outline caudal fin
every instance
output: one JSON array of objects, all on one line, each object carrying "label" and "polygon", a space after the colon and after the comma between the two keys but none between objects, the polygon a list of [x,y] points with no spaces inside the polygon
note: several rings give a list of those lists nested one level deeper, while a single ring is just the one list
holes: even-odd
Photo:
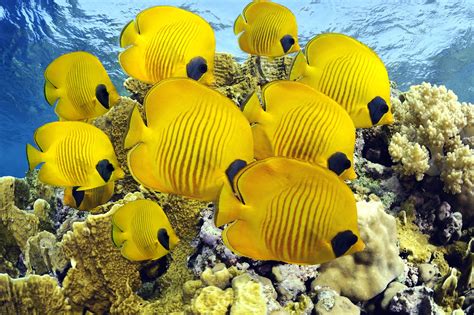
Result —
[{"label": "caudal fin", "polygon": [[124,143],[124,148],[127,149],[132,147],[138,143],[142,141],[143,134],[147,128],[142,119],[139,111],[136,105],[133,109],[129,119],[128,127],[128,131],[125,138]]},{"label": "caudal fin", "polygon": [[301,50],[294,59],[292,64],[290,73],[289,78],[289,80],[294,81],[299,79],[304,76],[308,65],[305,55]]},{"label": "caudal fin", "polygon": [[242,15],[239,15],[235,21],[234,24],[233,30],[235,35],[237,35],[241,33],[245,30],[245,24],[246,24],[244,19]]},{"label": "caudal fin", "polygon": [[250,123],[253,123],[260,122],[261,117],[264,112],[257,95],[256,93],[253,93],[242,107],[243,115],[247,118]]},{"label": "caudal fin", "polygon": [[29,164],[29,170],[33,170],[37,165],[43,162],[43,153],[38,150],[31,145],[29,144],[27,144],[26,148],[28,164]]}]

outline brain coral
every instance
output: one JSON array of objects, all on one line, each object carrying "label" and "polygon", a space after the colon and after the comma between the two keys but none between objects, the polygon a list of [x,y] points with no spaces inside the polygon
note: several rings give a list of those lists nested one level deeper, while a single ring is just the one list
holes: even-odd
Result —
[{"label": "brain coral", "polygon": [[313,281],[312,286],[314,288],[318,286],[328,286],[338,292],[354,301],[367,301],[383,291],[389,283],[403,272],[404,266],[403,262],[399,256],[399,252],[397,246],[397,238],[395,218],[385,212],[383,205],[380,201],[360,201],[357,203],[358,215],[358,222],[361,236],[366,244],[366,248],[361,252],[355,253],[354,255],[344,256],[327,263],[321,265],[320,270],[320,276]]},{"label": "brain coral", "polygon": [[452,193],[461,193],[463,188],[467,191],[472,191],[474,187],[474,151],[472,146],[474,133],[474,104],[458,102],[457,97],[451,90],[447,90],[445,86],[438,86],[425,83],[412,87],[402,96],[402,100],[393,98],[393,107],[396,124],[394,126],[394,134],[389,145],[389,153],[396,164],[394,168],[403,175],[415,175],[417,180],[423,179],[424,175],[440,176],[444,183],[444,191]]}]

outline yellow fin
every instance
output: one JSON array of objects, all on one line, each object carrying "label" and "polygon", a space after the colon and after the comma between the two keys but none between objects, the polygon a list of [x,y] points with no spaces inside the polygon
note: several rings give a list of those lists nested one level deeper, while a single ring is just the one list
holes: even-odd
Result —
[{"label": "yellow fin", "polygon": [[112,239],[115,246],[120,247],[126,240],[126,233],[125,233],[114,223],[112,227]]},{"label": "yellow fin", "polygon": [[225,246],[238,255],[243,256],[250,257],[254,259],[258,259],[265,260],[271,259],[271,257],[265,256],[263,252],[259,250],[257,246],[255,246],[256,241],[254,231],[250,228],[248,222],[236,221],[224,229],[222,233],[222,238]]},{"label": "yellow fin", "polygon": [[262,107],[258,98],[257,93],[254,92],[248,99],[244,105],[243,104],[242,110],[244,115],[250,123],[255,123],[262,122],[262,118],[265,114],[265,112]]},{"label": "yellow fin", "polygon": [[242,15],[239,15],[235,21],[234,23],[233,30],[235,35],[237,35],[244,31],[245,29],[246,23]]},{"label": "yellow fin", "polygon": [[37,165],[43,162],[43,153],[38,150],[31,145],[29,144],[27,144],[26,148],[27,154],[27,158],[29,166],[29,170],[33,170]]},{"label": "yellow fin", "polygon": [[307,60],[303,51],[300,51],[296,56],[293,61],[290,70],[289,80],[295,81],[304,76],[305,73],[308,66]]},{"label": "yellow fin", "polygon": [[59,93],[56,87],[50,82],[46,79],[45,82],[44,88],[44,92],[45,98],[47,101],[51,106],[55,104],[55,103],[59,97]]},{"label": "yellow fin", "polygon": [[136,146],[131,150],[128,153],[127,157],[129,169],[134,179],[139,183],[148,188],[151,188],[156,190],[162,186],[159,182],[153,175],[153,171],[151,168],[150,160],[147,145],[142,143]]},{"label": "yellow fin", "polygon": [[124,48],[133,44],[136,42],[136,38],[138,34],[134,20],[132,20],[123,28],[119,38],[120,42],[120,47]]},{"label": "yellow fin", "polygon": [[[122,68],[122,69],[126,69],[127,74],[135,78],[147,78],[146,72],[144,71],[143,66],[144,63],[139,61],[143,58],[139,48],[137,46],[128,47],[128,48],[119,54],[119,62]],[[156,83],[154,82],[149,82],[142,80],[147,83]]]},{"label": "yellow fin", "polygon": [[274,152],[273,147],[269,138],[263,127],[260,124],[256,124],[251,127],[253,135],[254,145],[254,154],[256,159],[259,160],[274,156]]},{"label": "yellow fin", "polygon": [[57,167],[51,165],[47,162],[41,166],[38,176],[38,178],[42,183],[54,186],[68,186],[68,184],[61,174],[59,174],[58,169]]},{"label": "yellow fin", "polygon": [[124,140],[124,148],[127,149],[132,147],[138,143],[142,141],[143,135],[147,127],[143,121],[137,106],[134,106],[129,118],[128,126],[128,130]]},{"label": "yellow fin", "polygon": [[216,226],[219,227],[223,225],[234,221],[239,218],[239,214],[244,206],[235,196],[230,183],[225,183],[222,189],[220,194],[218,204],[214,216],[214,221]]}]

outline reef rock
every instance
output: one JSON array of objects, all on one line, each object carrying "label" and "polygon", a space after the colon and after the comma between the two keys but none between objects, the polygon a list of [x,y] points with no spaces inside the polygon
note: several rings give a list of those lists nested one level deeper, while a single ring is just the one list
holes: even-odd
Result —
[{"label": "reef rock", "polygon": [[329,286],[340,294],[349,298],[354,301],[367,301],[383,291],[389,283],[403,272],[404,265],[402,260],[399,256],[397,245],[396,223],[395,218],[385,213],[382,203],[377,201],[357,201],[358,217],[358,222],[361,236],[366,244],[366,248],[362,251],[349,256],[344,256],[329,262],[321,265],[319,270],[320,274],[312,283],[312,287],[321,286]]},{"label": "reef rock", "polygon": [[396,294],[391,301],[389,307],[389,311],[397,314],[414,315],[436,315],[440,314],[440,311],[436,305],[433,300],[433,290],[422,286],[417,286],[419,287],[408,288]]},{"label": "reef rock", "polygon": [[321,288],[317,287],[319,288],[315,288],[316,294],[316,298],[315,313],[318,315],[337,315],[341,314],[350,315],[357,315],[361,313],[359,308],[351,302],[348,298],[339,296],[337,293],[332,290],[325,288]]}]

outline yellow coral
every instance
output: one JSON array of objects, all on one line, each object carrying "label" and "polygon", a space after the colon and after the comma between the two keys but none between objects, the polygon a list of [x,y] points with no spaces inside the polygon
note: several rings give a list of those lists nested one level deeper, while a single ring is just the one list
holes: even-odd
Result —
[{"label": "yellow coral", "polygon": [[232,287],[234,291],[234,302],[232,306],[230,314],[233,315],[256,314],[254,315],[262,314],[266,314],[267,310],[266,301],[265,296],[263,292],[263,287],[261,283],[252,279],[248,274],[242,274],[242,275],[235,277],[232,282]]},{"label": "yellow coral", "polygon": [[56,279],[47,275],[43,276],[33,275],[24,278],[16,279],[11,279],[8,275],[0,274],[0,312],[3,314],[73,314],[72,308],[64,294]]},{"label": "yellow coral", "polygon": [[73,224],[73,231],[69,231],[63,238],[61,245],[65,254],[70,260],[72,265],[63,281],[64,293],[74,305],[85,306],[94,312],[101,313],[118,306],[123,300],[127,300],[132,305],[141,305],[143,301],[133,292],[137,290],[141,283],[137,264],[129,261],[122,257],[120,250],[115,247],[111,240],[111,217],[116,208],[125,202],[119,201],[108,213],[97,215],[89,215],[84,222],[77,222]]},{"label": "yellow coral", "polygon": [[198,314],[215,315],[226,314],[230,305],[232,304],[233,300],[233,290],[229,288],[230,289],[223,290],[217,287],[213,286],[209,286],[202,289],[196,297],[192,300],[192,304],[191,308],[193,314]]}]

